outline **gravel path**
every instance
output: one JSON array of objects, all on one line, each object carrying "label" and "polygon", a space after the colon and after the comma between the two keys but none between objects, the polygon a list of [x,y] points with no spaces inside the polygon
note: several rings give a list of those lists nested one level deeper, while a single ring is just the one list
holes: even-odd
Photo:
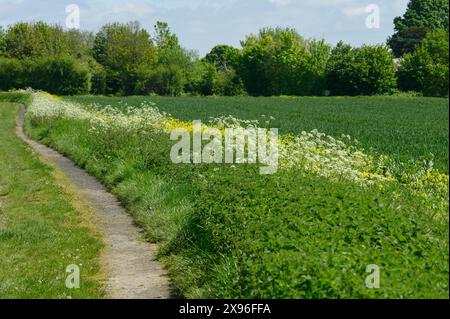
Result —
[{"label": "gravel path", "polygon": [[166,273],[160,263],[155,260],[157,249],[156,245],[145,242],[140,238],[142,231],[134,224],[133,220],[119,203],[115,196],[108,192],[106,188],[93,177],[89,175],[83,170],[77,167],[72,161],[53,150],[26,137],[23,131],[23,127],[25,112],[25,107],[21,104],[16,129],[17,135],[34,149],[37,153],[61,169],[73,182],[88,204],[94,208],[96,212],[97,221],[94,222],[102,234],[105,245],[101,258],[107,278],[106,286],[107,298],[114,299],[157,299],[170,297],[170,285]]}]

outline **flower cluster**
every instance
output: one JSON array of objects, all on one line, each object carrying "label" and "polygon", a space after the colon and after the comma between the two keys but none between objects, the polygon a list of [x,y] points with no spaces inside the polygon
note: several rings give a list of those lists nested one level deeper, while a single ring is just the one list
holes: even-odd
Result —
[{"label": "flower cluster", "polygon": [[280,160],[282,169],[301,169],[313,172],[321,176],[336,180],[343,179],[351,180],[362,185],[370,185],[375,183],[393,181],[392,177],[375,173],[372,169],[373,165],[373,158],[354,147],[323,133],[314,130],[311,132],[303,132],[298,135],[285,135],[280,138]]}]

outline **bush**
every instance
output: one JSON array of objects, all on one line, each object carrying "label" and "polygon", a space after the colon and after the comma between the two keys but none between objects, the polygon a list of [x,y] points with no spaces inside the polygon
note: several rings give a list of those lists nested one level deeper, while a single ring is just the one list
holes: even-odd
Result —
[{"label": "bush", "polygon": [[201,60],[193,62],[187,74],[187,80],[184,87],[184,92],[189,94],[196,95],[201,95],[208,96],[213,94],[214,86],[214,80],[216,76],[217,72],[214,64]]},{"label": "bush", "polygon": [[89,93],[90,87],[90,75],[89,71],[77,63],[73,58],[67,57],[55,57],[46,59],[32,60],[23,60],[0,58],[0,89],[4,90],[17,89],[21,89],[31,87],[35,89],[44,90],[54,94],[66,95],[85,94]]},{"label": "bush", "polygon": [[3,56],[3,55],[6,50],[6,44],[5,33],[1,25],[0,28],[0,57]]},{"label": "bush", "polygon": [[449,50],[448,31],[442,30],[428,34],[421,45],[418,46],[415,52],[405,55],[398,72],[399,82],[399,88],[403,91],[415,91],[423,93],[426,96],[448,96],[449,76]]},{"label": "bush", "polygon": [[104,94],[106,93],[107,85],[107,74],[105,70],[101,65],[97,65],[96,67],[91,68],[91,93],[96,94]]},{"label": "bush", "polygon": [[243,50],[240,56],[237,71],[241,77],[249,94],[254,95],[318,95],[323,93],[326,65],[331,47],[322,40],[304,40],[295,30],[278,28],[270,29],[262,29],[258,35],[250,35],[242,44]]},{"label": "bush", "polygon": [[148,85],[151,92],[158,93],[156,94],[163,95],[178,96],[182,94],[185,83],[185,76],[183,68],[179,65],[175,64],[171,64],[167,65],[159,65],[154,72],[151,77]]},{"label": "bush", "polygon": [[278,95],[289,95],[302,94],[297,90],[298,86],[299,71],[303,64],[306,52],[306,47],[304,39],[293,29],[270,28],[260,30],[259,35],[250,35],[242,43],[243,49],[239,61],[237,69],[239,74],[243,80],[248,93],[256,96],[261,95],[265,96]]},{"label": "bush", "polygon": [[16,59],[12,59],[0,58],[0,90],[7,90],[23,88],[23,70],[22,63]]},{"label": "bush", "polygon": [[70,57],[51,57],[53,58],[40,59],[31,63],[30,71],[27,77],[28,82],[31,87],[49,92],[50,93],[61,95],[66,95],[87,94],[90,90],[90,75],[89,71],[77,63],[76,60]]},{"label": "bush", "polygon": [[216,73],[213,85],[213,94],[217,95],[230,96],[236,96],[245,95],[245,90],[244,85],[241,78],[240,78],[233,69],[229,71],[220,71]]},{"label": "bush", "polygon": [[331,56],[327,68],[327,83],[332,95],[371,95],[392,93],[396,86],[396,68],[391,54],[385,46],[378,45],[372,46],[363,46],[359,48],[354,48],[341,42],[332,50]]},{"label": "bush", "polygon": [[193,67],[188,74],[188,78],[184,90],[187,93],[195,95],[202,95],[206,96],[213,95],[232,96],[245,95],[245,90],[241,78],[237,75],[235,70],[232,67],[224,68],[214,63],[208,62],[205,60],[196,61],[193,65]]}]

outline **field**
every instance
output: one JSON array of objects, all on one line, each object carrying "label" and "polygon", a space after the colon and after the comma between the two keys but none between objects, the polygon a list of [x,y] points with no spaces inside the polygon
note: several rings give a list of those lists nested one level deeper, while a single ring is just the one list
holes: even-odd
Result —
[{"label": "field", "polygon": [[332,97],[328,98],[290,97],[283,98],[227,97],[144,97],[113,98],[107,97],[84,96],[67,98],[69,100],[88,104],[113,105],[120,108],[126,105],[138,106],[143,102],[153,101],[159,109],[183,120],[198,120],[207,121],[211,117],[231,115],[241,119],[260,120],[261,126],[268,126],[263,115],[275,117],[270,122],[270,126],[279,128],[280,132],[296,134],[303,131],[317,130],[338,138],[343,134],[348,134],[359,141],[364,149],[395,157],[404,161],[418,161],[434,159],[437,168],[448,173],[448,149],[445,145],[448,141],[448,121],[449,99],[440,98],[376,97]]},{"label": "field", "polygon": [[[417,98],[175,98],[118,98],[84,97],[60,98],[38,93],[29,106],[27,126],[30,135],[61,151],[100,179],[115,193],[145,231],[147,239],[160,243],[160,260],[164,262],[179,294],[186,297],[267,298],[448,298],[448,100]],[[233,114],[235,124],[257,119],[260,126],[280,127],[282,152],[279,171],[275,175],[261,176],[257,165],[175,165],[170,160],[171,143],[168,133],[172,127],[189,127],[191,119],[208,120]],[[368,289],[365,283],[367,265],[378,265],[381,272],[380,289]],[[154,102],[159,109],[173,115],[172,119],[156,110],[150,102]]]},{"label": "field", "polygon": [[[0,95],[0,251],[0,298],[99,298],[103,296],[103,289],[98,280],[98,258],[103,244],[89,222],[90,217],[85,209],[78,204],[73,206],[69,184],[58,171],[44,163],[20,140],[15,135],[15,122],[18,111],[17,104],[1,102],[5,95]],[[81,289],[67,290],[65,283],[67,274],[66,267],[72,264],[81,265],[82,284]],[[15,102],[24,101],[23,96],[16,96]],[[65,185],[64,190],[59,184]]]}]

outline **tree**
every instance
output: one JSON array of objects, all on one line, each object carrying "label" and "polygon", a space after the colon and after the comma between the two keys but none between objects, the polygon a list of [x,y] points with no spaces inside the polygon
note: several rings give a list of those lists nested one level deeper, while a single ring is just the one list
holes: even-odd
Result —
[{"label": "tree", "polygon": [[191,70],[192,57],[189,52],[180,47],[175,47],[171,48],[167,47],[159,51],[158,65],[150,80],[150,90],[161,95],[177,96],[182,94],[185,86],[188,82],[188,76]]},{"label": "tree", "polygon": [[92,32],[84,31],[80,31],[76,29],[71,29],[65,32],[68,42],[70,54],[74,57],[78,59],[85,59],[91,56],[91,52],[94,45],[95,36]]},{"label": "tree", "polygon": [[205,60],[210,63],[214,64],[218,70],[228,71],[236,66],[239,56],[239,50],[231,46],[227,45],[217,45],[205,56]]},{"label": "tree", "polygon": [[308,95],[321,94],[321,83],[324,83],[326,65],[329,55],[330,47],[323,41],[310,40],[306,41],[294,29],[268,28],[261,30],[258,35],[250,35],[242,43],[243,50],[240,56],[237,72],[242,78],[248,93],[252,95]]},{"label": "tree", "polygon": [[243,48],[238,69],[238,73],[243,79],[247,92],[252,95],[262,95],[266,96],[286,94],[295,94],[293,91],[295,85],[298,66],[302,64],[306,47],[304,40],[295,30],[287,28],[267,28],[260,30],[259,35],[251,35],[241,42]]},{"label": "tree", "polygon": [[404,91],[415,91],[420,92],[427,96],[448,96],[449,74],[449,51],[448,30],[438,30],[428,34],[422,42],[413,53],[409,53],[405,55],[398,72],[399,82],[399,88]]},{"label": "tree", "polygon": [[4,90],[19,89],[24,87],[24,72],[22,63],[17,59],[13,59],[0,57],[0,90]]},{"label": "tree", "polygon": [[310,39],[306,42],[307,48],[304,64],[302,65],[300,75],[298,82],[298,90],[305,95],[322,95],[326,89],[326,68],[331,52],[331,46],[323,40]]},{"label": "tree", "polygon": [[241,95],[245,94],[242,80],[236,71],[239,61],[241,52],[237,49],[228,45],[216,45],[203,59],[207,65],[212,66],[213,70],[210,69],[203,78],[203,87],[209,87],[208,94],[206,94],[204,89],[202,94],[208,95],[212,94],[229,96],[234,95]]},{"label": "tree", "polygon": [[209,62],[204,59],[194,62],[188,74],[187,81],[185,87],[185,92],[196,95],[220,95],[231,96],[242,95],[245,93],[242,81],[233,68],[229,67],[227,72],[220,67],[217,69],[217,65]]},{"label": "tree", "polygon": [[448,30],[449,26],[449,4],[448,0],[411,0],[408,4],[406,12],[403,17],[398,17],[394,18],[395,34],[388,39],[388,44],[393,51],[396,57],[400,57],[407,53],[413,52],[417,44],[420,44],[428,32],[440,29],[444,29]]},{"label": "tree", "polygon": [[157,54],[155,48],[147,31],[141,28],[139,22],[131,22],[127,24],[116,23],[105,25],[97,34],[94,41],[93,51],[93,55],[97,62],[104,66],[107,76],[107,93],[122,93],[126,95],[137,94],[142,94],[145,84],[156,64],[157,58]]},{"label": "tree", "polygon": [[12,58],[24,59],[25,58],[39,58],[53,56],[57,56],[69,54],[69,46],[68,41],[64,32],[60,26],[50,26],[43,22],[30,23],[20,22],[8,28],[5,38],[6,44],[6,56]]},{"label": "tree", "polygon": [[359,48],[354,48],[340,41],[332,51],[327,67],[327,84],[329,89],[333,95],[369,95],[390,93],[396,87],[396,69],[392,56],[386,47],[381,45],[369,46],[366,45]]},{"label": "tree", "polygon": [[34,61],[25,61],[27,85],[36,89],[41,89],[53,94],[66,95],[87,94],[90,90],[90,77],[89,70],[81,65],[73,58],[69,56],[63,56],[61,57],[51,57],[33,60]]},{"label": "tree", "polygon": [[5,40],[6,35],[4,30],[2,26],[0,26],[0,57],[3,56],[6,50],[6,38]]},{"label": "tree", "polygon": [[154,38],[153,38],[156,45],[159,50],[171,49],[179,47],[179,41],[177,36],[171,32],[170,27],[169,29],[168,23],[159,21],[158,20],[156,24],[154,27],[154,33],[155,31]]},{"label": "tree", "polygon": [[197,58],[194,53],[186,50],[180,46],[178,38],[175,34],[172,33],[167,23],[158,21],[155,26],[154,35],[153,39],[156,45],[158,56],[157,68],[154,71],[148,84],[149,90],[162,95],[169,95],[174,96],[182,94],[186,85],[189,85],[188,80],[189,74],[192,73],[194,62]]}]

